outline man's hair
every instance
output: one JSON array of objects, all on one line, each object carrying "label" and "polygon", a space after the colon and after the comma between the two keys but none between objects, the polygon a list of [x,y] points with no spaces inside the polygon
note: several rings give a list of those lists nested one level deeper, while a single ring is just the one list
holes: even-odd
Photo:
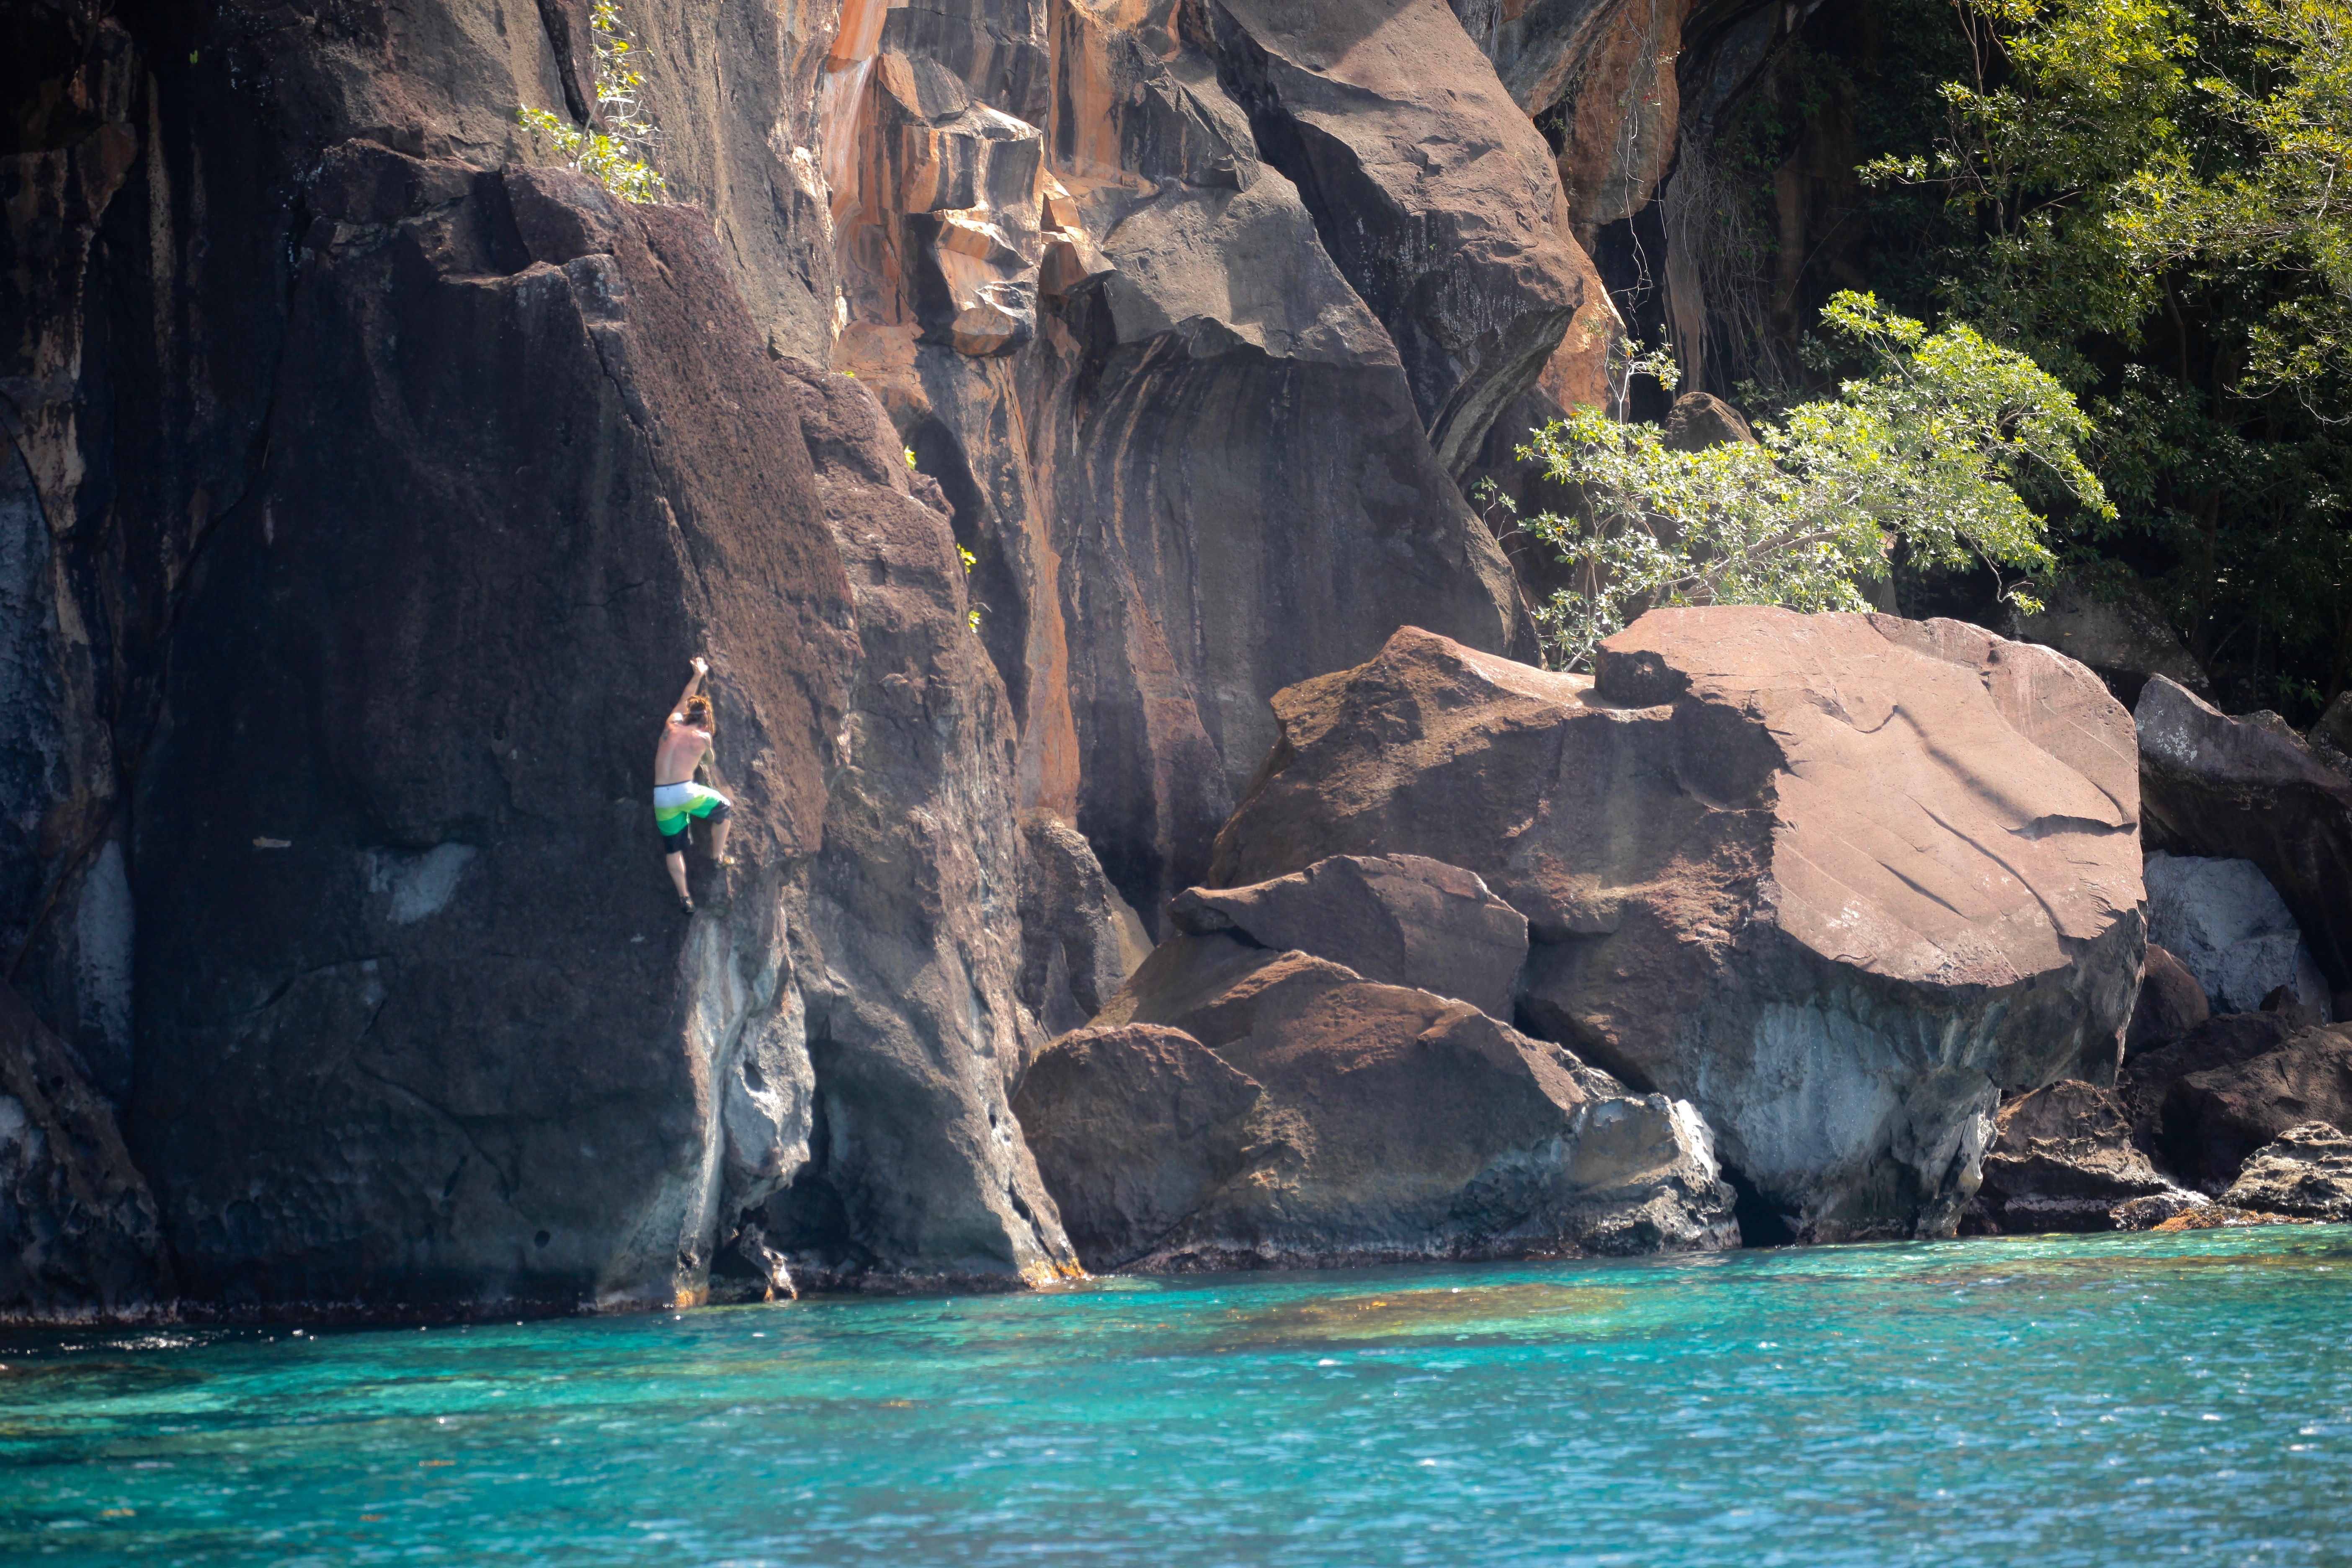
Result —
[{"label": "man's hair", "polygon": [[712,704],[709,696],[698,693],[688,700],[683,708],[684,720],[688,726],[704,729],[715,729],[715,717]]}]

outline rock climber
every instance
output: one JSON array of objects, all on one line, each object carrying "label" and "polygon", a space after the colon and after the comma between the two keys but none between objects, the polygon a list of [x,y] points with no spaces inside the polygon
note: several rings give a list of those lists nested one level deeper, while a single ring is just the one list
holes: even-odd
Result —
[{"label": "rock climber", "polygon": [[684,853],[688,842],[690,822],[699,817],[711,825],[710,842],[714,864],[725,868],[737,863],[726,851],[730,803],[722,794],[694,782],[694,773],[711,748],[715,720],[710,699],[698,690],[709,668],[706,659],[697,656],[692,661],[693,673],[667,720],[656,753],[655,824],[662,837],[667,869],[683,911],[691,914],[695,907],[688,887]]}]

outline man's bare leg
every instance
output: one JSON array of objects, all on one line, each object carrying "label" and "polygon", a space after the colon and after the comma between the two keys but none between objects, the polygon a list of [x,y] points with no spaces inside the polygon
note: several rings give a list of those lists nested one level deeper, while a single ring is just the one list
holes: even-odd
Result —
[{"label": "man's bare leg", "polygon": [[726,847],[730,823],[723,818],[711,825],[711,845],[714,862],[722,867],[729,866],[733,863],[728,857]]},{"label": "man's bare leg", "polygon": [[669,852],[665,857],[665,862],[671,879],[680,899],[687,900],[690,897],[688,887],[685,859],[682,852]]}]

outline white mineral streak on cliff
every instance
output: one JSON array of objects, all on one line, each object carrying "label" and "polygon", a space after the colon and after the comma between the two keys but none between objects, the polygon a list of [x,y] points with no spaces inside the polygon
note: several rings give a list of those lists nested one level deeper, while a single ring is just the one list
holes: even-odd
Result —
[{"label": "white mineral streak on cliff", "polygon": [[819,130],[819,167],[829,192],[829,208],[836,230],[854,208],[857,199],[855,159],[858,114],[874,61],[870,56],[849,62],[827,61],[827,68],[820,79],[817,121]]},{"label": "white mineral streak on cliff", "polygon": [[698,1152],[691,1164],[670,1169],[601,1269],[594,1301],[599,1310],[700,1302],[707,1298],[710,1257],[732,1229],[730,1221],[781,1188],[806,1163],[815,1083],[806,1047],[803,1000],[790,982],[782,917],[746,931],[717,920],[697,921],[681,957],[688,1002],[684,1028],[697,1076]]}]

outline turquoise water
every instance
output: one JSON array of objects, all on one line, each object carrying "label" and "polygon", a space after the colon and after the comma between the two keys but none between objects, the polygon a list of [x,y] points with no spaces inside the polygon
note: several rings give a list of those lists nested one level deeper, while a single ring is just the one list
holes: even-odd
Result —
[{"label": "turquoise water", "polygon": [[2352,1564],[2352,1226],[2156,1237],[1915,1244],[1587,1264],[1104,1282],[1042,1296],[782,1304],[623,1319],[379,1331],[176,1331],[0,1342],[0,1561],[169,1563],[760,1564]]}]

